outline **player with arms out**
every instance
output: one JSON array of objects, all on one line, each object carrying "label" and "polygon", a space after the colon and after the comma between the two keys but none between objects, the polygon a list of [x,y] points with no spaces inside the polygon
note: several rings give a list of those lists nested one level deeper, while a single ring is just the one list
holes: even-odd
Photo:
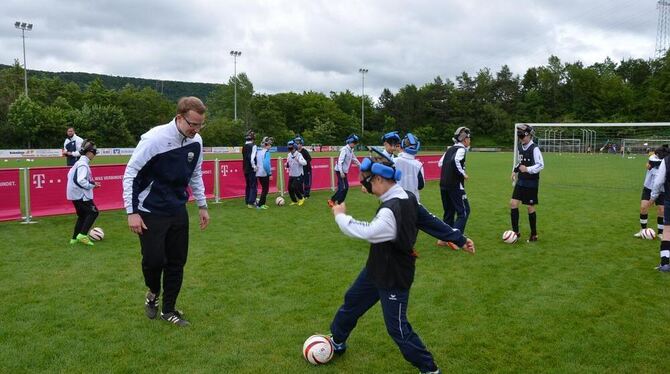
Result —
[{"label": "player with arms out", "polygon": [[[336,204],[332,209],[338,226],[345,235],[371,242],[367,263],[345,295],[344,302],[338,310],[331,324],[331,339],[336,353],[341,354],[346,351],[346,341],[357,324],[358,319],[380,301],[387,332],[398,346],[404,358],[423,373],[440,373],[431,353],[427,349],[407,319],[407,311],[411,286],[414,279],[416,255],[414,248],[418,231],[417,225],[419,204],[413,194],[402,189],[396,182],[400,179],[401,175],[390,162],[376,162],[367,157],[361,164],[360,181],[365,188],[380,199],[381,204],[372,222],[359,221],[346,214],[346,205]],[[475,249],[472,241],[462,238],[463,242]]]},{"label": "player with arms out", "polygon": [[[401,178],[398,182],[403,189],[412,193],[419,199],[419,190],[423,189],[425,183],[422,163],[415,158],[420,149],[420,140],[414,135],[409,133],[396,143],[396,137],[400,139],[397,131],[387,133],[383,138],[385,149],[380,151],[373,147],[368,147],[374,162],[388,162],[394,165],[401,173]],[[447,246],[454,250],[463,249],[474,254],[468,247],[464,246],[465,240],[459,241],[463,237],[462,232],[451,227],[442,220],[427,210],[423,205],[419,203],[419,214],[417,226],[420,230],[438,239],[437,246]],[[394,152],[399,148],[403,151],[398,157],[394,157]],[[365,187],[361,187],[366,192]]]}]

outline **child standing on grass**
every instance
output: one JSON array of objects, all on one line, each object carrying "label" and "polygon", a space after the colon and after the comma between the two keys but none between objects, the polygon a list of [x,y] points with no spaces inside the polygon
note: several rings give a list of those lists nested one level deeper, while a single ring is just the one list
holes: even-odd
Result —
[{"label": "child standing on grass", "polygon": [[72,245],[78,242],[90,246],[94,245],[87,233],[88,233],[98,216],[99,212],[93,200],[93,189],[100,186],[100,182],[94,182],[89,164],[92,159],[97,155],[97,148],[93,142],[88,140],[83,143],[80,153],[85,157],[80,157],[68,172],[66,196],[68,200],[72,201],[78,218],[75,224],[74,231],[69,243]]},{"label": "child standing on grass", "polygon": [[657,200],[664,190],[665,192],[664,207],[664,229],[663,234],[659,236],[661,238],[660,251],[660,264],[655,268],[658,270],[666,273],[670,272],[670,199],[670,180],[668,172],[670,160],[670,156],[665,156],[659,166],[652,188],[650,196],[651,201]]},{"label": "child standing on grass", "polygon": [[518,208],[521,203],[527,205],[529,223],[531,232],[529,237],[528,242],[534,242],[538,240],[536,224],[537,219],[536,214],[536,206],[539,202],[538,195],[540,172],[544,168],[544,164],[542,154],[539,148],[532,140],[534,134],[534,130],[530,125],[524,124],[519,124],[516,129],[516,134],[520,141],[517,151],[518,153],[518,163],[513,170],[511,177],[515,187],[510,202],[510,213],[512,226],[512,230],[516,233],[517,239],[520,235],[519,228],[519,210]]},{"label": "child standing on grass", "polygon": [[347,176],[351,163],[361,166],[355,155],[353,150],[359,142],[358,136],[352,133],[345,141],[345,146],[340,150],[340,154],[335,166],[335,170],[337,177],[337,190],[328,202],[328,205],[331,207],[336,204],[343,203],[346,197],[349,187]]},{"label": "child standing on grass", "polygon": [[668,154],[668,146],[661,146],[654,151],[650,156],[647,163],[647,171],[645,176],[641,198],[640,211],[640,223],[641,229],[633,237],[641,238],[643,229],[647,228],[648,218],[648,212],[651,205],[655,203],[657,207],[657,225],[658,235],[662,237],[664,229],[664,204],[665,196],[663,188],[661,188],[659,195],[654,201],[650,199],[652,188],[661,163]]},{"label": "child standing on grass", "polygon": [[307,163],[301,153],[296,150],[295,143],[294,141],[288,141],[288,147],[289,153],[287,156],[286,166],[289,171],[289,184],[288,189],[290,197],[292,201],[291,205],[297,205],[302,206],[305,200],[303,194],[303,168]]},{"label": "child standing on grass", "polygon": [[260,197],[257,204],[257,209],[267,209],[266,200],[269,189],[269,181],[272,174],[271,163],[271,154],[270,150],[274,139],[270,137],[263,137],[261,144],[262,148],[256,152],[256,163],[257,169],[256,176],[262,188]]}]

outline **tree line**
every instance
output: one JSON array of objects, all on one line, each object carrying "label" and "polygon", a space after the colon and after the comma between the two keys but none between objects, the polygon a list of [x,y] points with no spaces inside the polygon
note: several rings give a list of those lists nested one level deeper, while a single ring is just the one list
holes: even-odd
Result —
[{"label": "tree line", "polygon": [[[435,77],[433,81],[422,85],[407,84],[396,92],[384,88],[377,100],[348,91],[324,93],[315,92],[264,94],[255,92],[252,82],[244,72],[232,78],[225,84],[211,85],[203,98],[208,106],[207,126],[202,133],[206,146],[241,145],[247,129],[251,128],[260,136],[274,136],[281,144],[299,133],[312,144],[340,144],[349,133],[361,134],[361,100],[364,104],[365,116],[363,143],[378,144],[380,136],[387,131],[413,132],[427,145],[443,146],[449,144],[453,131],[460,126],[470,127],[477,146],[509,146],[514,122],[670,122],[670,54],[658,59],[627,59],[616,63],[610,59],[587,66],[580,62],[566,63],[552,55],[545,65],[528,68],[522,76],[515,74],[505,64],[496,73],[485,67],[473,75],[463,72],[452,80]],[[168,122],[174,116],[176,96],[197,95],[188,85],[171,91],[172,98],[160,93],[159,87],[140,87],[128,81],[121,87],[117,79],[114,87],[108,87],[98,75],[88,82],[66,80],[68,76],[31,75],[29,79],[29,96],[24,95],[23,69],[16,60],[14,65],[0,69],[0,127],[5,135],[0,141],[0,148],[60,148],[67,127],[73,126],[81,136],[93,139],[102,147],[134,146],[142,133],[156,125]],[[237,83],[237,120],[234,120],[234,87]]]}]

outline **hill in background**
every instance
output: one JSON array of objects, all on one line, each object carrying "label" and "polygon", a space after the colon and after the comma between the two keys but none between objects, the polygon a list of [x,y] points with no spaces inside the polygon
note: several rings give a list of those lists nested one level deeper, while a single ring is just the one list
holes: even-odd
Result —
[{"label": "hill in background", "polygon": [[[163,81],[150,79],[116,76],[79,72],[51,72],[35,70],[28,70],[30,76],[46,77],[51,78],[57,77],[66,82],[74,82],[83,89],[92,81],[99,78],[107,89],[119,90],[128,84],[141,88],[148,87],[160,92],[169,100],[174,101],[183,96],[195,96],[206,99],[213,90],[220,85],[211,83],[188,82],[174,81]],[[0,70],[12,67],[11,66],[0,64]]]}]

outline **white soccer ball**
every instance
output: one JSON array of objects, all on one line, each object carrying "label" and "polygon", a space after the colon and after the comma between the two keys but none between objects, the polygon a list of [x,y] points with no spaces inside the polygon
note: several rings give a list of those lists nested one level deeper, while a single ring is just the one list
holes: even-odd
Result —
[{"label": "white soccer ball", "polygon": [[655,239],[656,235],[656,232],[651,228],[644,228],[646,229],[642,229],[640,233],[642,238],[644,239],[651,240]]},{"label": "white soccer ball", "polygon": [[103,230],[99,227],[94,227],[96,228],[92,228],[89,232],[89,238],[96,241],[103,240],[104,236],[105,235]]},{"label": "white soccer ball", "polygon": [[303,346],[303,356],[310,364],[317,365],[325,364],[331,360],[334,352],[334,348],[329,338],[323,335],[311,335],[305,342]]},{"label": "white soccer ball", "polygon": [[518,240],[518,236],[517,235],[514,231],[510,230],[508,230],[503,233],[502,238],[503,241],[508,244],[512,244],[516,242]]},{"label": "white soccer ball", "polygon": [[285,201],[283,197],[280,196],[276,198],[275,202],[277,206],[283,206],[285,205]]}]

